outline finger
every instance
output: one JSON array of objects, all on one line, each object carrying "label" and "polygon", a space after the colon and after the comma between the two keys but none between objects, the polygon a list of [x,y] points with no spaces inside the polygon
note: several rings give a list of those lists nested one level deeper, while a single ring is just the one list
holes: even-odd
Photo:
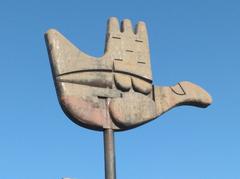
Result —
[{"label": "finger", "polygon": [[111,33],[119,33],[120,32],[118,19],[115,17],[111,17],[110,19],[109,17],[108,24],[108,32]]},{"label": "finger", "polygon": [[88,55],[81,51],[76,47],[67,39],[59,32],[53,29],[52,29],[45,33],[46,44],[48,49],[49,56],[52,65],[52,69],[55,75],[60,75],[66,73],[72,72],[73,71],[77,71],[86,70],[93,66],[92,64],[95,64],[95,68],[99,62],[95,61],[96,58]]},{"label": "finger", "polygon": [[125,19],[123,20],[121,25],[122,25],[121,27],[122,29],[121,28],[122,32],[130,33],[133,33],[132,25],[130,20],[129,19]]},{"label": "finger", "polygon": [[139,39],[137,40],[147,40],[147,36],[148,37],[146,24],[142,21],[141,21],[136,25],[136,29],[135,32],[137,36]]},{"label": "finger", "polygon": [[[111,17],[110,19],[109,17],[107,28],[107,32],[105,48],[105,54],[107,51],[111,52],[109,51],[113,51],[117,49],[118,49],[120,40],[121,39],[120,32],[119,23],[117,18],[115,17]],[[115,54],[117,53],[113,54],[113,55],[117,55]]]}]

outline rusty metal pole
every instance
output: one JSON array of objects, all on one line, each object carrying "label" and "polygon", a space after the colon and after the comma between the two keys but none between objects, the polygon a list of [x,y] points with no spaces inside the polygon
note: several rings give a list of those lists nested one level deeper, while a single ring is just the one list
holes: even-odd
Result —
[{"label": "rusty metal pole", "polygon": [[115,155],[114,138],[114,131],[111,129],[105,129],[104,132],[104,148],[105,166],[105,179],[116,179],[116,175],[115,160]]}]

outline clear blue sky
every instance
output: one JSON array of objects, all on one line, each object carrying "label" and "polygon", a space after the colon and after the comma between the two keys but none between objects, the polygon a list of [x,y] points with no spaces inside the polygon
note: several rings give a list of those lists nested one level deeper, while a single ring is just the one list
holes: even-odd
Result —
[{"label": "clear blue sky", "polygon": [[91,55],[99,56],[103,54],[107,18],[114,15],[120,19],[129,18],[135,23],[140,20],[145,21],[148,26],[154,82],[160,85],[171,85],[183,80],[188,80],[196,83],[208,90],[215,102],[207,109],[202,109],[191,107],[179,107],[165,114],[156,120],[141,127],[133,130],[116,134],[117,179],[240,179],[240,109],[239,105],[240,97],[240,2],[232,0],[209,0],[193,1],[189,0],[147,1],[136,0],[102,1],[98,0],[78,1],[45,0],[31,1],[16,1],[1,1],[0,10],[0,77],[1,81],[0,98],[0,179],[59,179],[66,176],[78,179],[104,179],[102,134],[79,127],[70,121],[61,110],[56,96],[43,35],[50,28],[56,28],[80,48]]}]

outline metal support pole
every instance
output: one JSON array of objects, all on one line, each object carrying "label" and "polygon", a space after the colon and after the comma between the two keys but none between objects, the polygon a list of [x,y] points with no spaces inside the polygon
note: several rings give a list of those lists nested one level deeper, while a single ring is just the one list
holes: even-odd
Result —
[{"label": "metal support pole", "polygon": [[104,132],[104,147],[105,165],[105,179],[116,179],[116,175],[115,160],[115,155],[114,138],[114,133],[112,129],[105,129]]}]

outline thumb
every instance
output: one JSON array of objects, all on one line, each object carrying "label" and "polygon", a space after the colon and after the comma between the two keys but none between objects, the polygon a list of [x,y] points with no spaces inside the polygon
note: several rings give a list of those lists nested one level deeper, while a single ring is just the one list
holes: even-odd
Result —
[{"label": "thumb", "polygon": [[187,81],[182,81],[184,82],[180,82],[174,86],[164,87],[154,87],[155,96],[155,100],[157,108],[158,113],[160,116],[160,114],[165,112],[176,106],[185,105],[189,105],[204,108],[211,104],[212,103],[212,99],[210,95],[202,88],[197,85]]},{"label": "thumb", "polygon": [[59,75],[71,72],[85,70],[86,70],[99,67],[99,61],[97,61],[95,57],[92,57],[86,54],[79,49],[67,39],[59,32],[57,30],[51,29],[45,33],[45,39],[48,52],[50,58],[50,62],[53,70],[56,75]]}]

